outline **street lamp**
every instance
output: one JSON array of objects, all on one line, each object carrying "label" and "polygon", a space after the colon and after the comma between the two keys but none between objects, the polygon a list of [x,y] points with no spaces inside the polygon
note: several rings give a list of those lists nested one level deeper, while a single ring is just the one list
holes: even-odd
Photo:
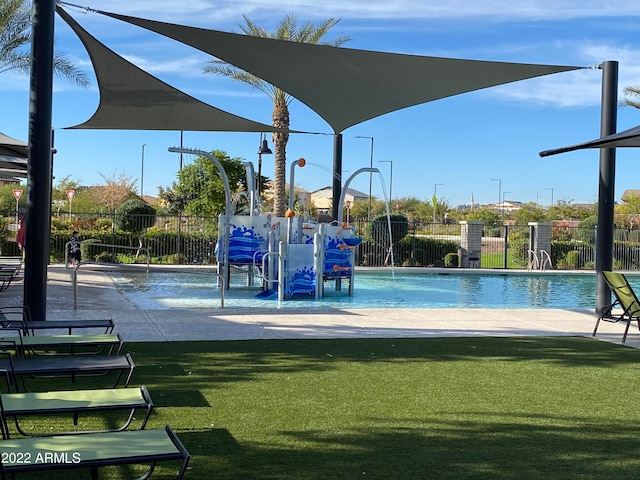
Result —
[{"label": "street lamp", "polygon": [[383,163],[390,163],[390,169],[389,188],[389,204],[392,200],[392,191],[393,171],[393,160],[383,160],[378,162]]},{"label": "street lamp", "polygon": [[555,205],[554,204],[554,188],[550,187],[551,188],[547,188],[544,190],[550,190],[551,192],[551,206]]},{"label": "street lamp", "polygon": [[436,221],[436,214],[437,196],[437,186],[443,186],[444,184],[435,183],[434,186],[433,204],[433,223],[437,222]]},{"label": "street lamp", "polygon": [[[370,171],[369,194],[368,218],[369,221],[371,219],[372,199],[372,171]],[[370,156],[370,168],[373,168],[373,157],[374,141],[374,137],[364,136],[356,136],[355,138],[367,139],[371,139]]]},{"label": "street lamp", "polygon": [[141,171],[140,192],[140,197],[143,198],[144,172],[144,157],[146,144],[142,144],[141,164]]},{"label": "street lamp", "polygon": [[505,211],[505,197],[507,193],[512,193],[508,191],[504,191],[503,193],[502,191],[502,210]]},{"label": "street lamp", "polygon": [[258,153],[258,169],[256,183],[257,183],[256,188],[257,196],[261,205],[261,181],[262,159],[262,154],[274,154],[269,147],[266,138],[263,138],[263,133],[260,133],[260,141]]},{"label": "street lamp", "polygon": [[493,181],[498,181],[499,183],[499,191],[498,200],[497,207],[498,205],[498,210],[500,209],[500,205],[502,196],[501,187],[501,179],[497,178],[494,178],[490,180]]}]

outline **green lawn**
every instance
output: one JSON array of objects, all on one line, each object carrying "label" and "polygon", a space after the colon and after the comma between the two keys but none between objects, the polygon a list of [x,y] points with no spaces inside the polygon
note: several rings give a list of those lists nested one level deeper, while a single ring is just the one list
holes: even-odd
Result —
[{"label": "green lawn", "polygon": [[[495,253],[483,253],[480,260],[481,268],[504,268],[504,252],[497,252]],[[512,254],[508,252],[507,257],[507,268],[520,269],[527,267],[526,263],[524,263],[514,258]]]},{"label": "green lawn", "polygon": [[[640,468],[640,411],[635,405],[640,373],[640,350],[583,338],[473,338],[308,340],[226,341],[127,344],[137,364],[134,384],[146,384],[157,407],[148,428],[172,424],[192,455],[191,467],[185,478],[258,480],[408,479],[536,479],[638,479]],[[152,478],[172,478],[177,470],[160,466]],[[104,471],[104,478],[125,478],[121,470]],[[40,474],[25,478],[71,478]]]}]

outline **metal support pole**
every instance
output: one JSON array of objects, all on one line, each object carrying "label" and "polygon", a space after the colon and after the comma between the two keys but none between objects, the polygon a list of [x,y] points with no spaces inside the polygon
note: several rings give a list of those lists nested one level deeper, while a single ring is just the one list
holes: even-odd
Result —
[{"label": "metal support pole", "polygon": [[[595,309],[597,314],[607,305],[611,303],[611,292],[600,272],[612,269],[613,261],[614,206],[615,164],[615,148],[600,148],[598,212],[598,234],[596,240],[596,299]],[[607,61],[602,64],[603,73],[601,119],[601,137],[616,133],[617,125],[617,99],[618,77],[618,61]]]},{"label": "metal support pole", "polygon": [[32,14],[32,35],[30,95],[28,184],[24,294],[24,305],[29,307],[33,319],[46,320],[47,267],[49,260],[50,241],[51,187],[52,170],[51,166],[52,144],[51,125],[52,105],[54,23],[55,2],[47,0],[34,0]]},{"label": "metal support pole", "polygon": [[333,175],[332,206],[332,219],[336,220],[339,216],[342,206],[340,205],[340,201],[342,190],[342,134],[337,134],[334,139]]}]

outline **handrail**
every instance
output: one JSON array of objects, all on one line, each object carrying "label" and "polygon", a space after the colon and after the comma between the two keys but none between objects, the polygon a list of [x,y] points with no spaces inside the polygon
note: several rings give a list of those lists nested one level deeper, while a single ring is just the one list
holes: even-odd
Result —
[{"label": "handrail", "polygon": [[539,268],[539,261],[536,252],[530,249],[528,251],[528,261],[527,270],[538,270]]},{"label": "handrail", "polygon": [[547,265],[551,268],[553,268],[551,258],[549,254],[546,250],[540,250],[540,258],[541,256],[540,265],[540,270],[545,270],[545,266]]},{"label": "handrail", "polygon": [[[146,266],[147,264],[147,271],[148,273],[150,262],[150,254],[148,249],[144,247],[133,247],[111,244],[107,244],[91,242],[89,245],[97,246],[101,246],[115,248],[120,248],[145,252],[147,259]],[[69,264],[69,260],[68,256],[69,252],[69,247],[71,243],[70,241],[65,244],[65,268],[68,268]],[[81,263],[88,263],[99,264],[102,262],[85,262],[87,261]]]},{"label": "handrail", "polygon": [[[83,265],[89,265],[86,263],[79,263],[74,266],[72,275],[73,295],[73,309],[77,311],[77,289],[78,291],[77,273],[78,269]],[[220,308],[223,309],[225,308],[225,293],[224,276],[219,273],[215,273],[216,277],[222,281],[220,290],[221,294],[221,304]],[[147,274],[149,270],[147,266]]]}]

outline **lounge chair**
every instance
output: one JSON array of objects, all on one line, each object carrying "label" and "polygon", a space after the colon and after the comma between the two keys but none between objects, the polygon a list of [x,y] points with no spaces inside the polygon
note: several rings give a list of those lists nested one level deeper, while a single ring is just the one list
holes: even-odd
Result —
[{"label": "lounge chair", "polygon": [[33,359],[20,357],[20,348],[16,346],[14,341],[0,341],[0,351],[5,357],[0,360],[0,373],[4,374],[8,382],[9,392],[14,384],[17,390],[19,379],[25,392],[29,390],[24,379],[28,377],[47,378],[70,378],[74,383],[77,377],[107,375],[111,373],[117,373],[113,388],[117,386],[126,372],[124,386],[128,386],[136,365],[128,352],[126,355],[97,356],[80,356],[50,357]]},{"label": "lounge chair", "polygon": [[2,454],[2,478],[15,473],[59,469],[91,468],[92,478],[98,478],[97,471],[99,467],[121,465],[149,464],[148,470],[140,479],[148,478],[152,473],[157,463],[164,461],[180,461],[181,465],[177,476],[178,480],[183,479],[191,456],[168,424],[164,429],[139,430],[116,432],[29,438],[9,439],[0,441],[0,450]]},{"label": "lounge chair", "polygon": [[[601,320],[615,323],[621,321],[625,322],[626,325],[621,343],[625,343],[630,325],[631,321],[637,321],[640,330],[640,303],[635,293],[624,275],[620,273],[608,271],[603,271],[602,274],[605,281],[616,299],[613,303],[604,307],[598,316],[592,336],[595,336]],[[614,314],[613,310],[616,306],[623,310],[620,314]]]},{"label": "lounge chair", "polygon": [[13,266],[15,265],[8,265],[0,264],[0,292],[4,291],[9,287],[11,283],[18,275],[21,269],[21,265]]},{"label": "lounge chair", "polygon": [[103,334],[81,335],[74,334],[58,335],[39,335],[23,336],[21,328],[0,328],[0,341],[6,340],[15,342],[20,351],[21,356],[44,355],[60,355],[89,354],[93,355],[104,354],[108,355],[120,353],[123,343],[119,334]]},{"label": "lounge chair", "polygon": [[106,334],[112,333],[114,329],[114,323],[112,319],[107,319],[87,320],[83,319],[63,320],[33,320],[30,313],[28,306],[11,306],[7,307],[0,307],[0,327],[18,327],[22,328],[25,335],[35,334],[35,331],[64,329],[70,334],[79,329],[84,332],[87,329],[95,329]]},{"label": "lounge chair", "polygon": [[[16,429],[21,434],[27,436],[48,436],[64,434],[75,434],[114,431],[123,431],[130,426],[137,410],[145,410],[140,429],[144,429],[154,406],[146,387],[144,386],[113,389],[81,390],[34,393],[5,393],[0,395],[0,410],[2,414],[3,438],[10,438],[7,418],[13,417]],[[39,433],[24,430],[21,425],[20,418],[29,418],[39,415],[73,415],[73,426],[78,426],[79,414],[94,414],[99,412],[112,411],[129,410],[128,416],[121,425],[109,429],[60,432],[50,431]]]}]

